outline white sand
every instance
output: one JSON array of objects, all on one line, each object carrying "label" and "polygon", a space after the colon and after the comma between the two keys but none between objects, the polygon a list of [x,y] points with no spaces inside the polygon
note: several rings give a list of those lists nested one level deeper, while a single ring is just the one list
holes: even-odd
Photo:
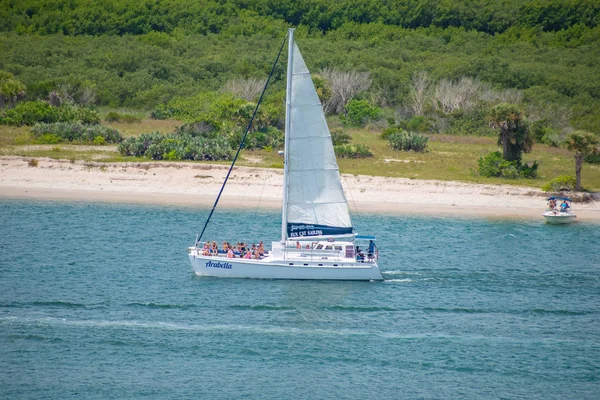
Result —
[{"label": "white sand", "polygon": [[[203,207],[212,206],[228,170],[228,166],[186,163],[101,163],[63,160],[39,159],[37,168],[28,165],[29,158],[0,156],[0,197],[64,200],[100,201],[126,203],[170,204]],[[415,180],[407,179],[349,175],[345,174],[342,180],[351,210],[358,212],[382,212],[398,214],[413,213],[446,216],[468,216],[540,219],[545,205],[544,193],[536,189],[516,186],[471,184],[456,182]],[[254,208],[259,207],[280,208],[282,196],[282,171],[262,168],[236,167],[233,171],[219,203],[223,207],[233,207]],[[573,207],[580,221],[600,221],[600,201],[588,203],[576,203]]]}]

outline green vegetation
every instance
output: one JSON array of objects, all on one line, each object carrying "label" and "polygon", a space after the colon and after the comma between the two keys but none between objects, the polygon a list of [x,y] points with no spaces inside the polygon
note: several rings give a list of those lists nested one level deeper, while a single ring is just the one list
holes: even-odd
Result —
[{"label": "green vegetation", "polygon": [[600,141],[591,133],[577,131],[568,135],[566,143],[569,150],[573,152],[576,163],[576,190],[581,190],[581,171],[583,164],[584,158],[588,156],[597,155],[600,151]]},{"label": "green vegetation", "polygon": [[116,129],[96,124],[93,125],[83,124],[79,122],[58,122],[56,123],[38,123],[31,128],[31,132],[38,143],[44,143],[48,144],[64,142],[85,142],[97,144],[112,143],[119,143],[123,138]]},{"label": "green vegetation", "polygon": [[566,190],[568,191],[575,190],[576,184],[576,180],[574,177],[567,175],[562,175],[553,179],[542,187],[542,190],[549,192],[558,192],[562,190]]},{"label": "green vegetation", "polygon": [[[584,0],[469,0],[461,3],[436,0],[399,0],[394,2],[309,0],[269,2],[261,0],[120,0],[52,2],[42,0],[0,1],[0,154],[20,154],[30,157],[91,158],[90,150],[64,143],[94,144],[107,160],[123,160],[132,157],[171,160],[228,160],[245,130],[287,27],[297,26],[296,36],[329,120],[341,169],[346,172],[421,178],[506,183],[519,176],[519,184],[535,186],[572,170],[572,154],[567,151],[572,130],[584,130],[597,139],[600,127],[600,3]],[[281,148],[284,111],[285,63],[279,64],[245,145],[264,167],[282,165],[273,149]],[[581,172],[586,188],[600,188],[600,170],[593,164]],[[581,161],[598,162],[594,152],[584,152]],[[494,139],[503,147],[501,160],[490,154],[499,150]],[[119,132],[117,136],[100,132],[108,127]],[[47,147],[62,144],[57,152]]]}]

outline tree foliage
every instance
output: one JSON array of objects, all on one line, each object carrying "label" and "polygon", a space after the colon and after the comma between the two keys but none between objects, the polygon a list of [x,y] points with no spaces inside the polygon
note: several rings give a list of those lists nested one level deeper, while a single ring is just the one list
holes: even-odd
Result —
[{"label": "tree foliage", "polygon": [[581,190],[581,171],[585,157],[598,154],[600,151],[600,142],[596,136],[589,132],[575,131],[567,136],[566,141],[566,145],[569,150],[573,152],[576,163],[576,190]]},{"label": "tree foliage", "polygon": [[503,158],[507,161],[515,161],[520,162],[523,152],[530,152],[533,145],[533,141],[526,122],[520,108],[516,105],[508,103],[502,103],[492,108],[489,120],[490,125],[498,131],[498,144],[502,146],[503,150]]}]

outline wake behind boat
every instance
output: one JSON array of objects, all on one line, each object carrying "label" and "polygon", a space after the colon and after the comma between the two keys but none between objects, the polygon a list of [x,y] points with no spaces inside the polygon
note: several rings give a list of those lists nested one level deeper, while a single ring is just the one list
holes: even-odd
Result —
[{"label": "wake behind boat", "polygon": [[548,201],[547,209],[543,214],[546,223],[551,224],[567,224],[576,221],[576,215],[571,210],[571,205],[570,207],[571,199],[564,197],[552,196],[547,199]]},{"label": "wake behind boat", "polygon": [[[349,213],[348,203],[341,184],[339,171],[329,130],[322,107],[308,70],[293,37],[294,30],[290,29],[288,35],[288,56],[286,102],[283,199],[281,240],[272,242],[271,252],[250,254],[250,258],[236,258],[234,253],[207,252],[201,241],[204,229],[194,246],[188,248],[188,255],[194,271],[197,275],[220,277],[278,279],[357,280],[383,280],[377,263],[378,253],[372,237],[361,237],[370,241],[366,255],[361,252],[355,242],[360,236],[355,235]],[[237,157],[236,155],[224,183],[225,184]],[[207,223],[218,202],[218,196]]]}]

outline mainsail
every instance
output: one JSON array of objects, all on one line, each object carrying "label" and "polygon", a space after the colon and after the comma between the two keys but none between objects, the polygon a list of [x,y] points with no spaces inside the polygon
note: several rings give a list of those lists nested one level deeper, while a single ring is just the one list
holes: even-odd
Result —
[{"label": "mainsail", "polygon": [[347,201],[341,184],[339,170],[336,160],[331,137],[326,121],[322,106],[315,89],[309,72],[297,46],[293,41],[293,31],[289,39],[291,43],[289,54],[291,58],[291,84],[288,82],[288,97],[286,133],[286,163],[285,167],[286,181],[284,197],[285,201],[283,215],[286,233],[283,239],[310,236],[326,236],[349,235],[353,232]]}]

